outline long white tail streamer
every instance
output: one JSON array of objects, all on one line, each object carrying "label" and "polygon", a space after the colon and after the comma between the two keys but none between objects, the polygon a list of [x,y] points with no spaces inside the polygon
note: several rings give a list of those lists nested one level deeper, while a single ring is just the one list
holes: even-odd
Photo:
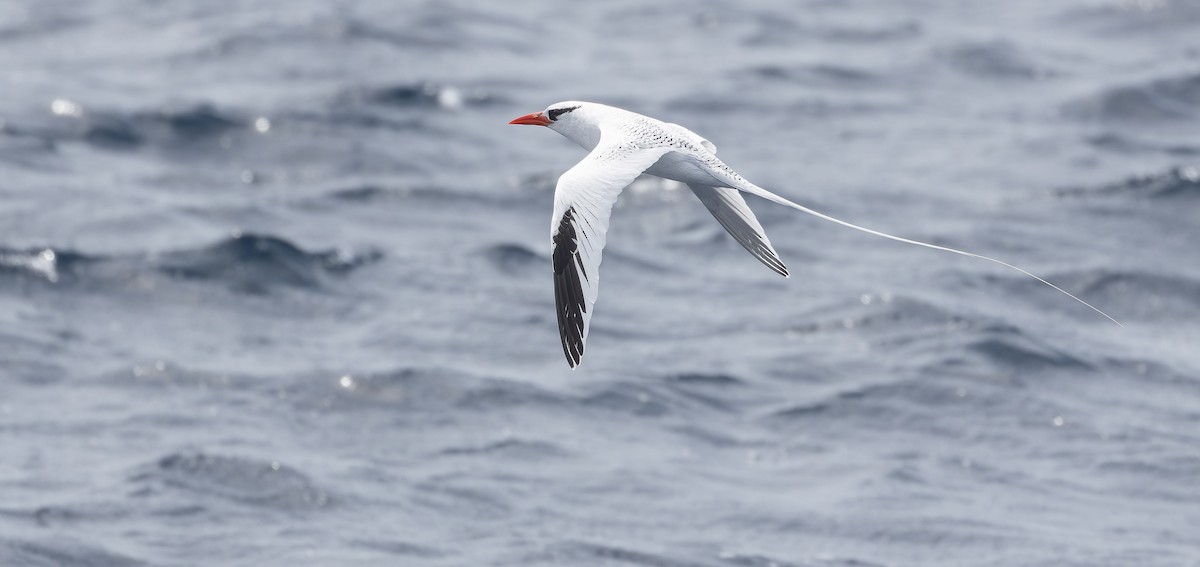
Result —
[{"label": "long white tail streamer", "polygon": [[986,256],[952,248],[914,240],[885,233],[844,221],[803,206],[743,180],[743,185],[736,188],[779,204],[793,208],[814,216],[846,227],[891,240],[993,262],[1017,271],[1038,281],[1071,298],[1096,312],[1123,328],[1124,325],[1105,312],[1054,284],[1026,270],[1006,262]]}]

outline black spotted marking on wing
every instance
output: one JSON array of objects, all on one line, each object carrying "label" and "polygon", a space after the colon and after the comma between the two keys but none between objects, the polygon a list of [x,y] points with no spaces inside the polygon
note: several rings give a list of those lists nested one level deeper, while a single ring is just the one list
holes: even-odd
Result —
[{"label": "black spotted marking on wing", "polygon": [[551,109],[547,111],[547,115],[548,119],[552,121],[556,121],[561,114],[567,113],[579,108],[579,106],[575,106],[573,107],[564,108],[558,109]]},{"label": "black spotted marking on wing", "polygon": [[575,211],[573,207],[567,209],[561,220],[557,231],[552,237],[553,247],[552,260],[554,275],[557,318],[563,350],[569,364],[573,368],[579,364],[584,351],[584,313],[588,310],[580,277],[582,270],[582,262],[578,250],[578,242],[574,219]]}]

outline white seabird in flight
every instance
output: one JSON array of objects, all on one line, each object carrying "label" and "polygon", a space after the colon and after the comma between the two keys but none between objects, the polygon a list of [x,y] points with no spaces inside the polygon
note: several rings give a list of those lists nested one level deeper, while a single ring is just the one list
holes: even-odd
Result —
[{"label": "white seabird in flight", "polygon": [[585,158],[561,176],[556,187],[551,228],[557,318],[564,353],[572,369],[580,363],[598,290],[598,271],[612,207],[621,191],[643,173],[685,183],[736,241],[772,270],[788,278],[788,271],[740,193],[745,192],[859,231],[901,242],[995,262],[1036,279],[1117,323],[1111,316],[1057,286],[1019,267],[990,257],[891,235],[837,219],[790,201],[749,182],[715,156],[716,148],[711,142],[681,126],[613,107],[590,102],[566,101],[512,120],[510,124],[539,125],[552,129],[591,152]]}]

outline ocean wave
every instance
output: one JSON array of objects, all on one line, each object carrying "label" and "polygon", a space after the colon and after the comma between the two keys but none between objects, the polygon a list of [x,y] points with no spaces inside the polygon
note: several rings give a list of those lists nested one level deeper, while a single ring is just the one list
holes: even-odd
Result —
[{"label": "ocean wave", "polygon": [[171,277],[195,280],[211,280],[226,283],[236,290],[251,293],[264,293],[274,286],[279,285],[315,289],[322,287],[328,274],[343,274],[380,259],[383,255],[377,251],[357,253],[347,249],[336,249],[310,253],[283,239],[267,235],[238,234],[202,249],[172,252],[160,255],[155,268]]},{"label": "ocean wave", "polygon": [[444,557],[446,553],[431,547],[390,539],[385,540],[365,539],[358,539],[347,542],[352,545],[399,556],[433,559]]},{"label": "ocean wave", "polygon": [[1152,320],[1194,319],[1200,312],[1200,279],[1175,274],[1128,270],[1124,271],[1099,270],[1080,275],[1083,279],[1083,292],[1087,297],[1106,305],[1124,317]]},{"label": "ocean wave", "polygon": [[404,192],[396,189],[367,184],[337,189],[330,192],[325,196],[330,199],[350,203],[376,203],[389,200],[403,196]]},{"label": "ocean wave", "polygon": [[513,33],[523,37],[538,33],[537,28],[521,18],[478,9],[469,9],[461,5],[438,5],[420,10],[404,9],[403,17],[398,20],[402,25],[382,25],[378,22],[352,18],[339,23],[340,35],[347,40],[364,40],[384,43],[407,51],[414,50],[419,52],[443,50],[465,49],[474,50],[478,49],[495,50],[533,55],[527,42],[510,39]]},{"label": "ocean wave", "polygon": [[418,131],[434,128],[427,119],[430,112],[451,112],[474,107],[485,107],[505,103],[504,99],[490,90],[480,87],[464,87],[428,82],[417,82],[382,86],[360,86],[344,90],[334,96],[325,112],[303,116],[304,120],[332,123],[342,128],[350,126],[397,131]]},{"label": "ocean wave", "polygon": [[[804,41],[823,40],[831,43],[872,44],[907,41],[921,36],[924,31],[920,23],[911,20],[873,25],[812,24],[805,20],[797,20],[790,14],[764,11],[754,15],[756,29],[741,41],[748,46],[755,47],[792,45]],[[717,23],[721,20],[698,19],[697,24],[705,25],[711,22]]]},{"label": "ocean wave", "polygon": [[1091,33],[1107,43],[1115,39],[1140,37],[1157,39],[1164,42],[1170,41],[1169,36],[1176,33],[1188,38],[1194,33],[1195,23],[1200,16],[1200,6],[1193,2],[1161,0],[1114,0],[1105,2],[1084,2],[1074,6],[1064,3],[1067,8],[1057,18],[1059,28],[1079,28]]},{"label": "ocean wave", "polygon": [[[967,314],[912,296],[899,296],[887,293],[861,295],[850,312],[845,304],[835,305],[812,314],[802,323],[789,326],[786,330],[788,334],[798,336],[810,336],[845,331],[861,332],[866,331],[882,332],[887,335],[875,337],[875,341],[884,341],[893,346],[925,341],[931,333],[935,335],[959,332],[986,323],[984,318]],[[878,308],[863,310],[861,305],[878,305]]]},{"label": "ocean wave", "polygon": [[1200,119],[1200,74],[1189,74],[1177,76],[1161,78],[1140,83],[1109,88],[1091,97],[1071,103],[1063,110],[1067,115],[1089,119],[1136,124],[1142,124],[1190,122]]},{"label": "ocean wave", "polygon": [[953,68],[965,74],[977,77],[997,79],[1044,79],[1057,74],[1052,68],[1038,63],[1027,53],[1014,43],[1007,41],[989,41],[985,42],[964,42],[941,48],[936,51],[937,57]]},{"label": "ocean wave", "polygon": [[535,270],[545,271],[550,262],[549,257],[539,254],[525,245],[511,243],[503,243],[490,246],[482,251],[481,255],[499,272],[510,275],[522,275],[530,273]]},{"label": "ocean wave", "polygon": [[988,377],[986,384],[976,382],[971,388],[995,389],[1003,394],[993,400],[981,392],[974,392],[968,402],[975,407],[1011,403],[1013,390],[1026,389],[1026,377],[1089,375],[1103,367],[1103,361],[1038,339],[1011,325],[987,324],[974,329],[940,337],[936,341],[922,340],[915,346],[906,350],[910,368],[895,370],[887,381],[853,386],[818,398],[789,403],[763,416],[765,422],[775,425],[792,425],[834,422],[859,423],[873,428],[902,427],[907,430],[943,434],[938,417],[963,406],[965,399],[963,376]]},{"label": "ocean wave", "polygon": [[1164,143],[1151,136],[1152,140],[1134,138],[1126,133],[1108,132],[1091,136],[1086,139],[1087,143],[1094,147],[1112,152],[1117,155],[1123,155],[1143,153],[1159,153],[1172,156],[1189,157],[1200,155],[1200,146],[1177,143]]},{"label": "ocean wave", "polygon": [[1168,199],[1173,202],[1179,199],[1191,199],[1200,198],[1200,164],[1193,166],[1177,167],[1161,173],[1132,177],[1123,181],[1092,188],[1065,188],[1057,190],[1055,194],[1061,197],[1114,196],[1126,195],[1150,199]]},{"label": "ocean wave", "polygon": [[[888,424],[895,425],[900,422],[914,420],[918,417],[904,406],[914,400],[929,404],[942,404],[955,398],[953,390],[933,384],[916,381],[867,385],[836,393],[826,398],[795,403],[773,411],[764,417],[767,422],[777,424],[805,422],[816,420],[822,421],[832,419],[879,426]],[[914,426],[909,422],[908,427]]]},{"label": "ocean wave", "polygon": [[509,501],[514,497],[503,492],[492,490],[490,486],[476,486],[476,482],[454,475],[417,483],[413,487],[413,494],[407,501],[410,505],[436,517],[447,519],[469,520],[475,523],[482,520],[501,521],[510,521],[514,513],[514,505]]},{"label": "ocean wave", "polygon": [[414,366],[379,372],[341,374],[294,383],[288,387],[285,397],[301,408],[335,412],[353,412],[368,408],[406,409],[405,415],[444,414],[461,410],[483,413],[520,407],[558,407],[570,402],[568,398],[533,385],[504,379],[483,377],[450,368]]},{"label": "ocean wave", "polygon": [[[1119,320],[1187,320],[1200,314],[1200,278],[1177,273],[1156,272],[1141,270],[1119,270],[1099,268],[1052,275],[1050,279],[1062,287],[1100,307]],[[1026,295],[1045,286],[1027,278],[1005,276],[996,283],[1018,294]],[[1062,302],[1050,295],[1039,295],[1047,300],[1047,305],[1057,310],[1074,309],[1069,302]]]},{"label": "ocean wave", "polygon": [[67,537],[57,535],[45,541],[13,539],[0,539],[0,564],[13,566],[36,567],[89,567],[99,565],[110,567],[143,567],[149,564],[144,561],[125,555],[118,554],[103,547],[80,541]]},{"label": "ocean wave", "polygon": [[566,450],[556,444],[545,441],[508,438],[502,440],[471,446],[457,446],[444,449],[437,453],[442,456],[461,456],[466,458],[479,457],[487,457],[505,459],[517,461],[531,461],[565,457],[569,454]]},{"label": "ocean wave", "polygon": [[[447,415],[463,411],[481,415],[520,409],[524,411],[567,411],[653,418],[675,413],[727,414],[734,411],[734,397],[746,391],[740,379],[728,375],[672,374],[655,380],[634,382],[622,381],[583,387],[571,392],[557,392],[526,382],[482,376],[443,367],[408,367],[390,371],[326,376],[320,379],[307,379],[290,385],[282,396],[302,408],[333,412],[352,412],[370,408],[404,410],[403,414],[423,422],[425,415]],[[471,451],[530,452],[551,456],[558,453],[557,448],[543,446],[546,440],[517,438],[499,441],[497,445],[447,449],[451,451]]]},{"label": "ocean wave", "polygon": [[23,169],[34,170],[51,170],[56,171],[60,169],[52,164],[54,155],[59,151],[58,143],[54,139],[18,128],[7,127],[0,123],[0,163],[6,163],[18,166]]},{"label": "ocean wave", "polygon": [[1184,368],[1180,368],[1164,361],[1158,361],[1145,358],[1125,357],[1107,357],[1106,362],[1115,375],[1135,377],[1136,381],[1141,384],[1158,388],[1167,388],[1173,391],[1200,398],[1200,380],[1194,372]]},{"label": "ocean wave", "polygon": [[[564,563],[578,565],[605,565],[614,564],[653,567],[696,567],[706,563],[697,563],[693,556],[678,558],[667,555],[642,551],[616,545],[576,541],[559,543],[546,552],[548,557],[542,558],[555,563]],[[530,563],[542,563],[535,556]]]},{"label": "ocean wave", "polygon": [[[690,373],[673,374],[635,381],[616,381],[587,388],[571,396],[566,403],[583,411],[654,418],[670,415],[712,416],[735,414],[738,407],[752,391],[741,378],[726,374]],[[684,427],[679,432],[711,442],[719,435],[698,427]]]},{"label": "ocean wave", "polygon": [[1140,499],[1166,501],[1181,503],[1186,502],[1194,504],[1200,503],[1200,495],[1194,489],[1188,488],[1194,480],[1200,476],[1200,457],[1167,450],[1152,461],[1145,458],[1145,447],[1142,455],[1135,456],[1112,455],[1101,459],[1095,466],[1096,470],[1111,479],[1118,479],[1112,483],[1124,493]]},{"label": "ocean wave", "polygon": [[755,66],[747,71],[752,77],[772,81],[779,81],[796,83],[808,86],[823,86],[851,87],[868,85],[877,86],[883,81],[883,77],[873,71],[836,64],[825,63],[821,64],[794,66],[769,65]]},{"label": "ocean wave", "polygon": [[30,278],[52,282],[58,282],[60,265],[65,260],[64,253],[48,248],[20,250],[0,248],[0,276],[7,275],[22,279]]},{"label": "ocean wave", "polygon": [[[63,142],[80,141],[99,148],[117,151],[135,150],[147,147],[157,147],[166,149],[185,148],[197,143],[208,143],[226,136],[256,134],[256,119],[231,109],[220,108],[208,103],[130,112],[110,110],[64,99],[55,99],[50,105],[49,116],[36,116],[5,126],[10,135],[43,140],[42,144],[50,147]],[[227,139],[223,144],[229,145],[233,142]]]},{"label": "ocean wave", "polygon": [[667,397],[647,386],[629,383],[623,384],[618,383],[606,385],[575,400],[576,405],[591,410],[598,410],[604,413],[612,413],[645,417],[663,417],[672,411],[672,405]]},{"label": "ocean wave", "polygon": [[[691,113],[725,115],[754,114],[766,112],[781,112],[820,117],[835,115],[844,116],[853,116],[898,110],[900,103],[883,99],[876,100],[867,98],[867,91],[856,91],[852,97],[833,93],[819,96],[811,94],[787,97],[765,96],[769,89],[762,89],[752,84],[735,89],[739,93],[736,97],[730,93],[710,94],[689,94],[672,99],[667,103],[671,108]],[[750,99],[757,96],[762,98]]]},{"label": "ocean wave", "polygon": [[410,107],[436,107],[449,110],[457,109],[467,106],[489,106],[507,102],[489,91],[479,88],[465,89],[449,85],[425,82],[426,83],[402,84],[368,89],[360,93],[362,97],[372,102],[391,106]]},{"label": "ocean wave", "polygon": [[[726,551],[719,553],[718,557],[723,560],[723,564],[738,567],[803,567],[806,563],[796,563],[758,553]],[[881,567],[871,563],[857,561],[840,561],[830,557],[823,558],[820,564],[824,567]]]},{"label": "ocean wave", "polygon": [[672,397],[688,403],[698,403],[710,410],[722,412],[736,412],[737,394],[745,389],[746,382],[738,377],[726,374],[693,373],[671,374],[661,381],[663,388]]},{"label": "ocean wave", "polygon": [[155,112],[134,114],[133,120],[137,124],[169,131],[172,137],[186,139],[215,136],[235,129],[248,130],[253,126],[253,120],[227,109],[220,109],[211,104],[202,103],[187,107],[163,109]]},{"label": "ocean wave", "polygon": [[138,278],[159,273],[169,279],[220,282],[236,291],[261,295],[279,286],[322,290],[330,277],[342,276],[362,266],[378,261],[383,255],[375,250],[359,252],[344,248],[321,251],[306,251],[284,239],[268,235],[236,234],[211,245],[196,249],[171,251],[154,255],[142,254],[120,255],[87,255],[68,250],[45,248],[19,250],[0,248],[0,279],[51,284],[59,288],[116,288],[132,286]]},{"label": "ocean wave", "polygon": [[[59,528],[95,522],[102,523],[124,519],[130,516],[127,508],[108,501],[96,502],[95,500],[66,505],[58,504],[39,505],[33,508],[0,508],[0,517],[35,524],[41,528]],[[0,565],[8,565],[1,561]]]},{"label": "ocean wave", "polygon": [[1044,372],[1050,370],[1062,370],[1080,372],[1095,371],[1097,365],[1059,348],[1033,339],[1015,327],[994,325],[989,328],[982,329],[964,345],[966,350],[987,360],[990,365],[1025,372]]},{"label": "ocean wave", "polygon": [[131,480],[142,487],[141,495],[180,491],[204,498],[214,497],[227,501],[253,506],[290,510],[326,508],[331,505],[331,497],[327,492],[319,488],[304,474],[296,469],[276,461],[199,452],[186,452],[167,455],[135,474]]},{"label": "ocean wave", "polygon": [[292,203],[296,208],[310,211],[328,213],[331,207],[339,208],[368,206],[375,207],[393,206],[396,202],[420,203],[425,206],[444,204],[469,202],[474,205],[491,204],[498,206],[512,206],[512,198],[510,194],[495,192],[473,192],[457,188],[441,186],[388,186],[365,183],[365,184],[334,188],[300,198]]},{"label": "ocean wave", "polygon": [[745,381],[735,376],[727,374],[691,373],[669,375],[666,380],[671,383],[678,384],[684,387],[699,387],[723,389],[728,388],[741,387],[746,385]]}]

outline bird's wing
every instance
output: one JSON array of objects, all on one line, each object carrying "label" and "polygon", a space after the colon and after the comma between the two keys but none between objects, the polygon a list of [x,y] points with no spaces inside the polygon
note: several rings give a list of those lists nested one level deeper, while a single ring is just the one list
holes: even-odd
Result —
[{"label": "bird's wing", "polygon": [[715,155],[717,152],[716,146],[712,142],[684,127],[674,123],[664,123],[669,129],[673,129],[676,133],[699,144],[710,152]]},{"label": "bird's wing", "polygon": [[[768,267],[786,278],[789,274],[787,269],[772,246],[763,229],[752,211],[745,202],[739,191],[729,187],[688,184],[692,190],[724,228],[733,236],[736,241]],[[667,127],[675,133],[698,144],[715,156],[717,149],[712,142],[684,127],[673,123],[665,123]]]},{"label": "bird's wing", "polygon": [[788,270],[772,246],[762,227],[738,190],[727,187],[716,187],[688,184],[691,189],[717,220],[737,242],[764,264],[784,277],[788,277]]},{"label": "bird's wing", "polygon": [[606,237],[611,209],[621,191],[670,149],[666,147],[643,149],[624,141],[605,140],[602,134],[600,144],[580,162],[562,175],[557,184],[551,230],[556,309],[562,345],[569,365],[573,368],[580,363],[598,290],[598,270]]}]

